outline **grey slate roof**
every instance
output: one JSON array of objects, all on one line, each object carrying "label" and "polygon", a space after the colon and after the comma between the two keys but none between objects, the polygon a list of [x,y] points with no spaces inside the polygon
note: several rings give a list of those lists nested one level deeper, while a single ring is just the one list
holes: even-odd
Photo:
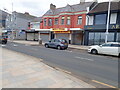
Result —
[{"label": "grey slate roof", "polygon": [[[102,2],[104,3],[98,3],[95,8],[94,8],[91,10],[90,11],[88,14],[90,14],[95,13],[108,11],[108,4],[110,3],[106,2]],[[118,2],[111,2],[111,5],[110,10],[120,10],[120,1]]]},{"label": "grey slate roof", "polygon": [[12,13],[16,14],[16,18],[17,17],[29,20],[32,20],[37,17],[27,14],[21,13],[15,11]]},{"label": "grey slate roof", "polygon": [[54,9],[56,10],[49,9],[44,15],[44,16],[47,15],[56,15],[62,12],[74,12],[86,10],[86,8],[90,6],[92,3],[93,2],[86,2],[84,3],[72,5],[70,5],[68,4],[67,6],[59,8]]},{"label": "grey slate roof", "polygon": [[41,22],[42,21],[42,17],[37,17],[33,19],[32,22]]}]

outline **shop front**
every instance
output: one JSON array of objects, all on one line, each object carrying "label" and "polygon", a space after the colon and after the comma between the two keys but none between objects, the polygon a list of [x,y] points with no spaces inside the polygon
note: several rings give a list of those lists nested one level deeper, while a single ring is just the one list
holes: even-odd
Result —
[{"label": "shop front", "polygon": [[27,30],[25,31],[26,33],[26,40],[37,41],[38,39],[38,32],[34,30]]},{"label": "shop front", "polygon": [[59,28],[55,29],[56,28],[52,29],[52,31],[54,34],[54,38],[57,39],[64,39],[68,41],[70,45],[71,43],[71,31],[66,28],[62,29]]},{"label": "shop front", "polygon": [[[106,25],[97,25],[99,26],[95,25],[97,26],[85,26],[85,34],[84,41],[84,45],[99,45],[105,43],[106,31]],[[107,36],[108,36],[108,40],[106,41],[111,42],[120,42],[120,25],[116,24],[118,25],[114,24],[113,25],[109,25],[109,29],[108,32],[109,32]]]},{"label": "shop front", "polygon": [[41,42],[49,42],[47,41],[51,40],[51,34],[50,29],[36,29],[34,30],[38,32],[38,37],[37,38],[41,40],[43,41]]}]

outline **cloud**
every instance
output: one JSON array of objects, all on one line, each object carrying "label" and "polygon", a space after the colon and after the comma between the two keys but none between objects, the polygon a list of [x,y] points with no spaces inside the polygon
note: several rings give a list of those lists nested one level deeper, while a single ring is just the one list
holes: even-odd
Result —
[{"label": "cloud", "polygon": [[[2,9],[5,8],[9,10],[7,11],[12,11],[12,1],[13,3],[13,10],[15,11],[25,13],[23,12],[28,12],[33,15],[38,16],[42,16],[48,9],[49,11],[50,5],[52,2],[55,6],[56,5],[57,8],[66,6],[67,4],[74,5],[72,4],[77,4],[81,1],[79,0],[1,0],[0,7],[0,9],[4,10]],[[88,1],[92,1],[90,0],[85,0]]]}]

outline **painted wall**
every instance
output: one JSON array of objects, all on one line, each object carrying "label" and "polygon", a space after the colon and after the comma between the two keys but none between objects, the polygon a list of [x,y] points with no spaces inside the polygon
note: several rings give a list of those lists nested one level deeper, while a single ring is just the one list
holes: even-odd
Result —
[{"label": "painted wall", "polygon": [[[85,13],[87,11],[82,11],[80,12],[74,12],[74,14],[72,13],[68,14],[67,12],[61,13],[63,14],[59,13],[61,14],[54,16],[43,16],[42,21],[41,25],[40,23],[40,28],[43,29],[57,28],[82,28],[83,30],[85,23],[86,25],[86,13]],[[77,24],[78,20],[78,16],[82,16],[82,24],[80,25]],[[71,22],[70,20],[70,25],[65,24],[67,23],[67,18],[69,15]],[[48,20],[51,19],[52,19],[52,26],[48,26]],[[65,17],[64,22],[63,26],[61,23],[61,18],[64,16]],[[44,26],[44,19],[47,19],[47,26]],[[55,23],[55,19],[58,18],[58,25],[53,24]],[[82,12],[84,12],[84,13],[80,14],[78,14]]]}]

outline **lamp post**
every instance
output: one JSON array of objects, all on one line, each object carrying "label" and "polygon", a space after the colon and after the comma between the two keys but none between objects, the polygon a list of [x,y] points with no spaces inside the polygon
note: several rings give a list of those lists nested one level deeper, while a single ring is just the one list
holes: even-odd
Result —
[{"label": "lamp post", "polygon": [[108,40],[108,36],[109,32],[108,33],[109,28],[109,24],[110,14],[110,10],[111,0],[109,0],[108,9],[107,22],[106,29],[106,33],[105,42],[106,44]]}]

